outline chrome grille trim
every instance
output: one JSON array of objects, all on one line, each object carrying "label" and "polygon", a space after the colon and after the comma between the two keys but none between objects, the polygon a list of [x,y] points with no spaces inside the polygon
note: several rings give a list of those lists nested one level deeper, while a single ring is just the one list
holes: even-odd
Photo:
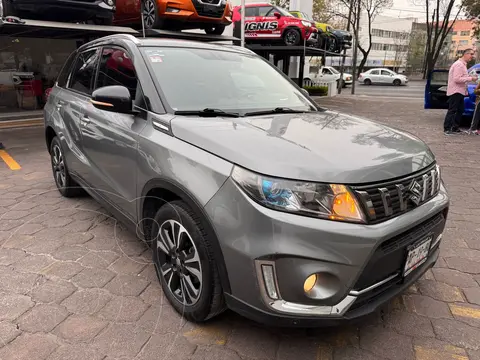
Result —
[{"label": "chrome grille trim", "polygon": [[439,193],[441,181],[439,169],[436,163],[426,169],[416,174],[391,181],[368,185],[355,186],[351,186],[351,188],[359,200],[366,214],[369,223],[376,223],[388,220],[401,214],[410,211],[428,201]]}]

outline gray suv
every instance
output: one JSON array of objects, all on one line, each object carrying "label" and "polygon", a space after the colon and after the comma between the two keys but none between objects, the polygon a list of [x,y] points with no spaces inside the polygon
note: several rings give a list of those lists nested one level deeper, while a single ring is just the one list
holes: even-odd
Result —
[{"label": "gray suv", "polygon": [[158,277],[165,295],[173,307],[190,321],[204,322],[228,308],[259,322],[288,326],[315,326],[358,318],[375,310],[411,285],[436,263],[449,205],[449,199],[433,154],[424,143],[412,135],[360,118],[322,109],[288,78],[266,60],[241,47],[177,40],[138,38],[126,35],[114,35],[85,44],[70,56],[49,96],[45,111],[45,134],[56,185],[63,196],[70,197],[86,192],[99,201],[151,246]]}]

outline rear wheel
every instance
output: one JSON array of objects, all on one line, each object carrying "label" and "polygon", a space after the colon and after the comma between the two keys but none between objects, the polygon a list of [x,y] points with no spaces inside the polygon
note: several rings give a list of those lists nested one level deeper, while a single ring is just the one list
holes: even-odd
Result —
[{"label": "rear wheel", "polygon": [[365,79],[364,82],[365,85],[371,85],[372,83],[373,82],[369,79]]},{"label": "rear wheel", "polygon": [[164,18],[160,16],[158,6],[156,0],[144,0],[141,6],[142,14],[144,22],[145,29],[162,29],[165,23]]},{"label": "rear wheel", "polygon": [[199,217],[182,201],[173,201],[162,206],[155,215],[151,235],[153,242],[153,259],[157,274],[165,295],[176,311],[190,321],[203,322],[219,314],[225,310],[225,304],[219,276],[211,246],[211,235],[203,227]]},{"label": "rear wheel", "polygon": [[57,188],[61,195],[65,197],[74,197],[79,196],[85,194],[84,190],[72,179],[69,173],[62,148],[60,142],[59,138],[55,136],[52,141],[50,147],[51,164],[54,178]]},{"label": "rear wheel", "polygon": [[222,35],[225,29],[225,25],[216,25],[211,27],[205,28],[205,33],[211,35],[209,34],[216,35]]},{"label": "rear wheel", "polygon": [[290,46],[298,46],[301,42],[302,39],[300,31],[296,29],[287,29],[284,33],[283,38],[285,45]]}]

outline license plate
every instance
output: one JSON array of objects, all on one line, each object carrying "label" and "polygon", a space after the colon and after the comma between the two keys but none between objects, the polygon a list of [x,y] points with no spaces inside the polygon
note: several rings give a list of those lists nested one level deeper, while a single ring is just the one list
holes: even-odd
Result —
[{"label": "license plate", "polygon": [[404,268],[403,275],[405,277],[420,266],[427,260],[431,243],[433,238],[431,235],[408,250],[407,257]]}]

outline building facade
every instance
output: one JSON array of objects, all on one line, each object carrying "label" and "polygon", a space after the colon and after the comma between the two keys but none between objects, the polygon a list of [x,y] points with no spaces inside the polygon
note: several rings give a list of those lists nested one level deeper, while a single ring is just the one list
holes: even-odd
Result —
[{"label": "building facade", "polygon": [[[371,50],[364,68],[382,67],[389,68],[395,71],[402,71],[406,70],[410,38],[412,31],[412,24],[418,20],[415,18],[402,18],[377,15],[372,23]],[[368,18],[366,13],[362,13],[360,21],[359,36],[359,42],[364,49],[368,49],[370,41],[368,22]],[[353,47],[347,53],[346,65],[352,67]],[[330,58],[326,62],[331,65],[340,65],[340,59]],[[359,50],[357,65],[362,61],[362,54]]]},{"label": "building facade", "polygon": [[451,46],[450,53],[452,57],[456,57],[460,56],[463,51],[469,48],[476,49],[478,44],[477,40],[474,36],[474,29],[475,25],[473,21],[465,20],[458,20],[453,24],[452,31],[452,42]]}]

